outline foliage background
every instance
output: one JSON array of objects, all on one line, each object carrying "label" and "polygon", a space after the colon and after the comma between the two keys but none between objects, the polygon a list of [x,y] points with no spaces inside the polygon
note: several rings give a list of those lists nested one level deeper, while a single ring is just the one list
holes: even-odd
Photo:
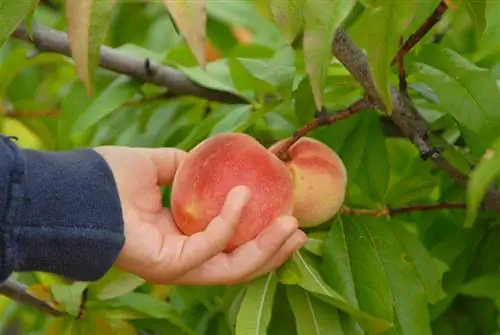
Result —
[{"label": "foliage background", "polygon": [[[435,132],[432,139],[445,149],[445,157],[471,177],[466,187],[458,184],[429,160],[421,159],[419,151],[379,109],[366,110],[335,124],[321,127],[307,134],[323,141],[340,154],[350,175],[345,206],[364,209],[397,208],[421,204],[468,203],[467,210],[414,211],[388,217],[340,215],[308,232],[311,242],[278,271],[248,284],[229,287],[175,287],[150,285],[135,277],[113,270],[96,283],[73,283],[45,273],[16,274],[12,279],[27,285],[31,293],[69,314],[55,318],[5,298],[0,298],[0,327],[4,333],[37,334],[122,334],[373,334],[499,334],[500,234],[496,212],[476,210],[489,184],[498,179],[499,160],[495,153],[500,132],[500,95],[498,90],[500,51],[499,1],[448,1],[449,10],[432,30],[404,58],[412,104]],[[207,137],[225,131],[248,132],[266,146],[291,135],[315,116],[319,90],[323,105],[330,113],[346,108],[361,97],[364,90],[344,66],[329,53],[334,26],[315,34],[313,53],[305,56],[300,38],[289,45],[264,1],[208,1],[207,34],[210,45],[220,50],[218,60],[212,52],[206,71],[201,68],[185,39],[181,37],[163,1],[118,1],[111,10],[104,44],[130,55],[153,60],[177,69],[202,86],[220,89],[251,99],[251,104],[226,104],[197,97],[177,94],[157,99],[166,88],[138,81],[125,75],[97,68],[91,96],[72,59],[56,53],[31,54],[36,48],[13,37],[6,38],[0,50],[0,97],[3,103],[0,125],[3,133],[19,137],[20,146],[48,150],[70,150],[77,147],[109,144],[132,146],[171,146],[188,150]],[[383,102],[390,101],[388,87],[398,85],[397,66],[388,66],[399,45],[399,34],[406,39],[421,26],[440,2],[349,1],[331,8],[323,2],[308,1],[311,5],[303,13],[326,21],[342,23],[352,41],[367,53],[373,77]],[[67,32],[68,26],[64,1],[41,1],[32,15],[34,23]],[[78,319],[83,291],[88,292],[83,318]],[[291,6],[302,1],[288,1],[287,13],[296,13]],[[488,161],[482,158],[488,147],[492,156]],[[315,75],[308,75],[311,64],[316,64]],[[243,27],[251,39],[240,34]],[[295,29],[293,19],[287,28]],[[326,78],[320,81],[322,68]],[[168,189],[164,201],[168,206]]]}]

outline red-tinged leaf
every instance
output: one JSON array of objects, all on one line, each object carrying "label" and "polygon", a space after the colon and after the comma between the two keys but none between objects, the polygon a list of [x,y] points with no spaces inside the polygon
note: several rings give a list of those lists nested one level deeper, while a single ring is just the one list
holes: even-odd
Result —
[{"label": "red-tinged leaf", "polygon": [[200,65],[205,69],[206,63],[205,47],[206,33],[206,22],[207,18],[206,9],[206,0],[198,0],[194,1],[190,0],[163,0],[170,13],[176,25],[188,44]]},{"label": "red-tinged leaf", "polygon": [[316,107],[319,111],[323,106],[323,87],[325,83],[328,66],[332,57],[331,52],[331,44],[335,31],[349,14],[356,2],[350,0],[342,1],[335,1],[327,2],[319,0],[307,0],[305,4],[304,11],[305,26],[304,27],[304,56],[307,74],[310,78],[310,82],[314,97]]},{"label": "red-tinged leaf", "polygon": [[285,39],[288,43],[292,43],[296,37],[303,25],[303,12],[305,4],[305,0],[290,0],[286,1],[280,0],[270,0],[270,7],[275,21],[277,25]]},{"label": "red-tinged leaf", "polygon": [[371,7],[366,10],[366,15],[364,24],[368,27],[373,27],[373,29],[367,29],[367,53],[370,71],[376,88],[389,114],[392,112],[392,102],[390,90],[391,61],[396,54],[400,44],[400,39],[407,26],[411,23],[418,2],[412,1],[382,0],[375,6]]},{"label": "red-tinged leaf", "polygon": [[89,95],[93,95],[93,83],[94,77],[100,58],[100,47],[104,40],[107,30],[111,12],[116,0],[103,1],[95,0],[88,0],[84,1],[76,0],[68,0],[66,3],[66,15],[68,23],[68,37],[73,59],[75,61],[78,75],[83,82]]}]

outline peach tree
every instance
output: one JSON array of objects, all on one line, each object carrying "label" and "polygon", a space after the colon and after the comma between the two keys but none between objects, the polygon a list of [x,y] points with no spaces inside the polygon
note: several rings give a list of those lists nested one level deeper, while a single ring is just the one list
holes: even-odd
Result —
[{"label": "peach tree", "polygon": [[[495,152],[500,149],[500,81],[499,2],[459,0],[431,1],[207,0],[192,1],[0,0],[0,66],[1,132],[18,138],[21,146],[47,150],[63,150],[107,144],[156,147],[167,146],[190,150],[207,138],[227,132],[246,133],[268,148],[281,143],[273,153],[284,161],[293,145],[306,135],[323,143],[339,155],[348,175],[344,201],[334,216],[315,226],[303,227],[310,241],[277,270],[244,284],[208,287],[156,285],[114,268],[96,282],[77,282],[46,273],[17,273],[0,285],[0,328],[4,334],[290,334],[404,334],[499,334],[500,234],[497,215],[500,210],[500,158]],[[328,203],[336,192],[317,193],[318,201]],[[164,203],[170,205],[170,188],[164,188]]]}]

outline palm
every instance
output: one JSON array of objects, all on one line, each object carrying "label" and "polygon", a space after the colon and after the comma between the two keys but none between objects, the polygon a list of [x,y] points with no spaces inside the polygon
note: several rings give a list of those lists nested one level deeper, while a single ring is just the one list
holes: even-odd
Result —
[{"label": "palm", "polygon": [[116,263],[118,267],[154,282],[161,283],[200,284],[220,284],[238,282],[251,279],[274,269],[285,261],[292,252],[304,244],[306,240],[305,234],[298,229],[296,219],[289,217],[280,218],[256,239],[247,243],[229,254],[221,252],[231,238],[246,200],[244,189],[234,190],[228,198],[220,215],[214,219],[205,231],[189,237],[184,235],[177,229],[169,209],[163,206],[160,187],[171,183],[176,170],[185,153],[174,149],[146,149],[118,147],[102,147],[95,149],[102,154],[113,170],[122,204],[126,241]]}]

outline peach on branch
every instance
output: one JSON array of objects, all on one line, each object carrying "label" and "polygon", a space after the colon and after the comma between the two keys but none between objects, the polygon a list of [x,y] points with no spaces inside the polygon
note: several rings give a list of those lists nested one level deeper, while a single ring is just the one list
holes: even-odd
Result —
[{"label": "peach on branch", "polygon": [[173,181],[171,196],[171,210],[176,224],[184,234],[189,235],[205,230],[212,219],[219,215],[227,195],[235,186],[242,185],[249,187],[251,191],[250,199],[246,206],[232,239],[224,251],[231,251],[244,243],[253,239],[279,216],[292,214],[293,198],[293,186],[291,176],[285,165],[256,140],[251,136],[241,133],[222,133],[206,139],[193,148],[179,166]]},{"label": "peach on branch", "polygon": [[[325,222],[332,218],[339,210],[343,204],[347,185],[347,172],[345,166],[338,154],[325,144],[315,139],[308,137],[302,137],[289,148],[288,153],[291,160],[285,163],[288,167],[291,173],[294,185],[294,206],[293,215],[298,219],[300,227],[306,227],[315,226]],[[277,154],[284,144],[288,139],[283,139],[272,145],[269,149],[273,154]]]}]

